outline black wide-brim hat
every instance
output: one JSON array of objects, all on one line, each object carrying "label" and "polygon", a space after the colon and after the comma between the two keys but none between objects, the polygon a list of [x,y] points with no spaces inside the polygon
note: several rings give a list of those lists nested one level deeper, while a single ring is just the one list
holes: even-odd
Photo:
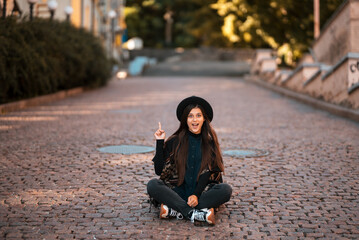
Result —
[{"label": "black wide-brim hat", "polygon": [[210,122],[213,118],[213,110],[210,104],[204,99],[200,97],[195,96],[191,96],[182,100],[177,107],[177,109],[176,114],[179,121],[181,121],[182,115],[185,109],[188,105],[200,105],[204,110]]}]

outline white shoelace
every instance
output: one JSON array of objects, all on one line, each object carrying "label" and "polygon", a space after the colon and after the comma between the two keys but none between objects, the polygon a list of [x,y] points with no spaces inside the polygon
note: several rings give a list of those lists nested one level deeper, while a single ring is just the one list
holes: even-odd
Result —
[{"label": "white shoelace", "polygon": [[191,217],[191,221],[193,224],[194,220],[202,221],[206,221],[205,216],[206,218],[206,213],[205,209],[201,209],[203,210],[193,210],[193,212]]},{"label": "white shoelace", "polygon": [[180,213],[178,213],[177,216],[176,216],[178,220],[179,220],[183,219],[183,215]]},{"label": "white shoelace", "polygon": [[180,220],[181,219],[183,219],[183,215],[179,212],[175,211],[177,210],[170,209],[169,216],[175,217]]}]

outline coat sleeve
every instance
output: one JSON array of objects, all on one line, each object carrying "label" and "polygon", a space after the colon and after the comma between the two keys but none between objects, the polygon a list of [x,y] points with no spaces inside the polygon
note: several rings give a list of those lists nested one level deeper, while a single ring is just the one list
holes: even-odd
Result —
[{"label": "coat sleeve", "polygon": [[212,172],[208,171],[199,176],[198,182],[196,187],[194,191],[194,195],[196,195],[198,199],[199,198],[206,187],[209,181],[209,180],[211,173]]},{"label": "coat sleeve", "polygon": [[152,160],[154,163],[155,173],[160,176],[165,165],[166,161],[173,152],[175,148],[176,144],[178,144],[177,138],[175,137],[170,137],[166,142],[163,140],[156,140],[156,152],[154,157]]},{"label": "coat sleeve", "polygon": [[164,146],[164,140],[156,140],[156,152],[154,157],[152,160],[154,163],[154,167],[156,175],[161,175],[164,165],[165,161]]}]

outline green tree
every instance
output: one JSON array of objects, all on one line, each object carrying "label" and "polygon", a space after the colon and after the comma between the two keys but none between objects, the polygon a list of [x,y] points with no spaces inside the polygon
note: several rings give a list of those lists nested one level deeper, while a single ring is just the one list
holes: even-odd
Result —
[{"label": "green tree", "polygon": [[143,39],[145,47],[164,47],[164,32],[165,28],[163,16],[165,12],[164,3],[159,1],[151,0],[134,0],[128,2],[125,11],[127,28],[129,38],[135,37],[139,37]]},{"label": "green tree", "polygon": [[[304,0],[300,1],[294,0],[272,0],[268,1],[258,0],[219,0],[213,6],[224,19],[223,33],[231,42],[233,46],[239,46],[262,47],[267,45],[278,50],[279,54],[284,56],[289,64],[301,57],[302,53],[306,51],[313,41],[313,0]],[[344,0],[327,0],[321,2],[321,24],[323,25],[326,21]]]},{"label": "green tree", "polygon": [[[146,47],[166,47],[165,36],[166,23],[164,16],[167,11],[172,12],[173,21],[172,30],[172,47],[189,47],[208,46],[238,48],[238,47],[257,48],[270,47],[277,50],[279,55],[284,57],[287,64],[291,64],[302,56],[303,52],[307,51],[313,40],[313,0],[226,0],[147,0],[143,1],[135,0],[128,2],[126,10],[126,20],[128,28],[129,37],[139,37],[143,39]],[[322,26],[344,0],[326,0],[321,2],[321,24]]]},{"label": "green tree", "polygon": [[211,7],[211,4],[216,2],[216,0],[178,0],[174,1],[164,0],[153,0],[141,1],[137,0],[128,2],[125,12],[129,37],[139,37],[143,39],[145,47],[165,47],[165,33],[166,21],[163,17],[168,10],[172,13],[173,22],[172,27],[172,47],[197,47],[202,45],[223,47],[228,45],[228,40],[222,35],[221,27],[223,24],[223,18],[218,15],[216,10]]},{"label": "green tree", "polygon": [[[223,24],[223,18],[218,15],[216,10],[210,6],[217,1],[215,0],[187,0],[185,1],[176,1],[175,9],[181,9],[181,10],[177,11],[178,18],[176,18],[177,22],[182,24],[182,28],[176,29],[178,36],[184,35],[193,39],[193,44],[189,47],[198,46],[209,46],[220,47],[229,46],[228,40],[224,37],[222,33],[221,28]],[[182,10],[181,6],[177,6],[180,2],[189,8],[185,11]],[[177,41],[176,44],[179,45],[183,44],[183,41]]]}]

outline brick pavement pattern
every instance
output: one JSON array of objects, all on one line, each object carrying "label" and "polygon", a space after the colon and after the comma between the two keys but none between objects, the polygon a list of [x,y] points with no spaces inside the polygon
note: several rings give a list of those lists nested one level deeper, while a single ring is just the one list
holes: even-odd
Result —
[{"label": "brick pavement pattern", "polygon": [[[319,111],[249,83],[239,78],[221,77],[140,77],[113,81],[106,87],[45,105],[7,114],[0,117],[0,239],[262,239],[359,239],[359,124]],[[169,136],[179,126],[174,112],[179,101],[190,95],[204,96],[214,107],[213,126],[217,131],[222,149],[255,148],[270,151],[269,155],[262,157],[242,158],[224,157],[226,169],[225,181],[233,186],[232,199],[217,211],[215,226],[193,224],[184,220],[159,220],[158,209],[150,209],[145,184],[155,176],[151,160],[154,153],[127,155],[102,153],[98,151],[99,147],[125,144],[155,146],[154,134],[159,120]]]}]

